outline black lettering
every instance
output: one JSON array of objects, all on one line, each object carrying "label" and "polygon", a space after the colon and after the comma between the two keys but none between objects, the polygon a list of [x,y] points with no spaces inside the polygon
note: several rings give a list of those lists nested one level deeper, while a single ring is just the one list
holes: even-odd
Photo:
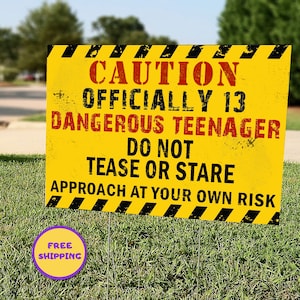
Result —
[{"label": "black lettering", "polygon": [[165,179],[169,179],[168,173],[169,167],[169,163],[166,161],[160,161],[159,168],[159,179],[163,179],[163,176]]},{"label": "black lettering", "polygon": [[[256,194],[255,197],[255,206],[256,206],[260,207],[264,205],[264,195],[262,194]],[[253,193],[252,195],[252,193],[250,194],[251,202],[252,202]],[[252,206],[252,203],[251,204]]]},{"label": "black lettering", "polygon": [[159,188],[151,187],[151,188],[153,192],[153,196],[155,200],[157,199],[157,195]]},{"label": "black lettering", "polygon": [[163,200],[167,200],[169,197],[169,190],[166,188],[162,188],[160,191],[161,199]]},{"label": "black lettering", "polygon": [[245,193],[240,192],[238,195],[238,205],[247,205],[246,202],[247,194]]},{"label": "black lettering", "polygon": [[51,190],[51,192],[54,191],[59,192],[58,186],[56,180],[54,180],[52,184],[50,192]]},{"label": "black lettering", "polygon": [[268,194],[266,196],[266,207],[270,207],[269,206],[270,203],[272,207],[275,207],[273,200],[273,199],[275,196],[276,195],[272,195],[272,196]]},{"label": "black lettering", "polygon": [[199,95],[202,103],[202,112],[207,112],[207,110],[208,102],[211,96],[213,91],[212,90],[208,90],[206,94],[207,95],[204,95],[204,91],[202,90],[198,90]]},{"label": "black lettering", "polygon": [[[144,138],[143,140],[142,138],[140,145],[140,149],[141,155],[145,157],[148,156],[149,156],[151,148],[150,140],[146,138]],[[146,147],[144,147],[144,144],[146,144]]]},{"label": "black lettering", "polygon": [[[92,108],[94,104],[94,94],[93,89],[89,88],[85,88],[83,92],[83,106],[86,108]],[[89,98],[88,96],[89,93]]]},{"label": "black lettering", "polygon": [[82,194],[86,194],[85,188],[86,190],[86,186],[85,182],[79,182],[78,185],[78,190],[79,194],[84,193]]},{"label": "black lettering", "polygon": [[87,187],[88,194],[94,194],[95,193],[96,187],[94,183],[89,183],[87,186]]},{"label": "black lettering", "polygon": [[115,165],[114,160],[113,158],[110,158],[106,173],[106,176],[110,174],[108,173],[112,173],[114,177],[115,176],[117,175],[117,174]]},{"label": "black lettering", "polygon": [[93,161],[95,161],[95,157],[89,157],[85,158],[89,161],[89,174],[92,174],[93,170]]},{"label": "black lettering", "polygon": [[186,177],[186,173],[184,169],[181,167],[186,167],[186,164],[183,162],[179,162],[177,165],[177,171],[181,174],[176,174],[176,178],[179,180],[184,180]]},{"label": "black lettering", "polygon": [[156,174],[156,165],[155,161],[151,160],[149,160],[146,165],[146,176],[149,178],[154,178]]},{"label": "black lettering", "polygon": [[128,167],[127,169],[126,164],[129,162],[125,159],[120,159],[119,164],[120,171],[118,173],[119,176],[123,177],[127,176],[128,172]]},{"label": "black lettering", "polygon": [[115,194],[115,186],[113,184],[109,184],[107,187],[107,194],[110,196],[114,196]]},{"label": "black lettering", "polygon": [[189,162],[188,164],[191,168],[190,176],[190,180],[194,180],[194,179],[195,171],[194,173],[195,169],[195,168],[198,164],[194,162]]},{"label": "black lettering", "polygon": [[198,174],[197,181],[200,181],[201,178],[204,178],[207,183],[208,179],[208,175],[206,165],[205,163],[202,163]]},{"label": "black lettering", "polygon": [[102,101],[105,100],[106,100],[106,96],[102,96],[102,94],[106,94],[107,90],[105,89],[99,89],[98,92],[98,97],[97,108],[100,109],[101,109],[102,105]]},{"label": "black lettering", "polygon": [[105,158],[97,157],[97,175],[104,176],[105,174],[105,172],[103,172],[100,170],[104,168],[104,165],[100,163],[103,161],[105,161]]},{"label": "black lettering", "polygon": [[206,192],[203,190],[199,190],[197,194],[197,198],[198,202],[205,202],[206,198]]},{"label": "black lettering", "polygon": [[[175,140],[172,142],[171,149],[171,153],[174,159],[175,158],[179,158],[181,156],[182,150],[182,145],[180,140]],[[177,148],[176,146],[177,144]]]},{"label": "black lettering", "polygon": [[140,176],[136,173],[134,172],[137,171],[138,171],[138,166],[139,160],[131,160],[130,176],[131,177],[137,178]]},{"label": "black lettering", "polygon": [[183,201],[187,201],[185,200],[190,201],[192,200],[190,198],[191,192],[189,189],[183,189]]},{"label": "black lettering", "polygon": [[218,182],[222,182],[220,175],[222,171],[222,169],[221,165],[217,164],[212,164],[211,182],[215,182],[215,177],[217,177]]},{"label": "black lettering", "polygon": [[134,110],[139,110],[140,108],[140,106],[135,105],[135,93],[140,93],[141,91],[141,89],[132,89],[130,93],[130,107]]},{"label": "black lettering", "polygon": [[165,110],[165,105],[163,95],[163,91],[161,89],[157,89],[156,91],[155,89],[155,92],[152,104],[151,110],[155,110],[158,105],[160,108],[160,110]]},{"label": "black lettering", "polygon": [[136,186],[134,186],[131,193],[130,197],[135,197],[139,198],[139,194],[138,187]]},{"label": "black lettering", "polygon": [[134,138],[128,138],[127,149],[127,155],[135,155],[137,152],[138,147],[138,143],[136,139]]},{"label": "black lettering", "polygon": [[225,173],[224,182],[227,183],[234,183],[234,180],[229,178],[231,176],[233,176],[233,172],[229,171],[229,169],[234,169],[235,167],[236,166],[231,164],[229,165],[226,164],[225,167]]},{"label": "black lettering", "polygon": [[119,93],[119,90],[111,90],[110,93],[110,109],[114,109],[114,101],[120,100],[117,98],[119,97],[114,97],[116,96],[114,95]]}]

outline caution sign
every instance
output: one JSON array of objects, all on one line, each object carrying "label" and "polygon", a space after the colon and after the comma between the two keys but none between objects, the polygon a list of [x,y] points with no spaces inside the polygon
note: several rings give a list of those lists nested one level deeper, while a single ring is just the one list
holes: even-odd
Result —
[{"label": "caution sign", "polygon": [[291,45],[193,45],[116,45],[55,45],[49,47],[47,63],[47,130],[46,165],[46,206],[51,207],[92,210],[144,215],[263,224],[279,224],[287,104],[291,51]]}]

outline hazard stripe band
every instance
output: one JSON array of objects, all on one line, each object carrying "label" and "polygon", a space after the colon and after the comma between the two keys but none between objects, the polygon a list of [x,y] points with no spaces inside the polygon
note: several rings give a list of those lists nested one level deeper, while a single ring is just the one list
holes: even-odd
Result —
[{"label": "hazard stripe band", "polygon": [[107,202],[109,200],[105,199],[98,199],[92,209],[93,210],[97,211],[101,211]]},{"label": "hazard stripe band", "polygon": [[[261,45],[246,45],[244,51],[240,54],[239,59],[252,59],[259,50]],[[288,46],[289,45],[283,44],[275,45],[271,52],[269,54],[267,58],[270,59],[280,59],[284,53]],[[214,59],[225,59],[230,50],[234,48],[234,45],[219,45],[219,47],[212,57]],[[207,46],[203,45],[193,45],[187,53],[186,56],[187,59],[192,59],[201,58],[201,54],[202,50]],[[160,56],[161,59],[166,59],[172,57],[176,51],[179,45],[166,45],[162,52]],[[152,45],[141,45],[138,50],[134,56],[134,58],[146,58],[149,52],[151,51]],[[110,55],[110,58],[121,58],[127,47],[131,47],[126,45],[116,45]],[[62,58],[71,58],[76,51],[79,45],[67,45],[62,55]],[[87,58],[93,58],[97,57],[98,53],[102,46],[103,45],[91,45],[85,56]],[[53,45],[48,45],[48,57],[53,49]]]},{"label": "hazard stripe band", "polygon": [[52,196],[48,202],[47,205],[47,207],[56,207],[59,202],[61,198],[61,196]]},{"label": "hazard stripe band", "polygon": [[85,198],[81,198],[78,197],[74,198],[70,206],[70,209],[79,209],[79,208],[82,203],[84,199]]},{"label": "hazard stripe band", "polygon": [[[215,210],[215,217],[210,220],[218,221],[228,221],[229,216],[235,211],[231,208],[221,208],[219,211]],[[201,220],[204,214],[210,208],[205,206],[196,206],[188,217],[190,219],[197,219]],[[260,212],[259,210],[248,210],[243,217],[242,215],[240,223],[253,223]],[[165,210],[162,216],[167,217],[176,217],[177,213],[179,213],[182,205],[174,204],[170,204]],[[149,215],[155,208],[159,204],[151,202],[146,202],[139,212],[136,214],[143,215]],[[133,201],[122,200],[114,212],[121,213],[126,213],[130,207]],[[91,210],[100,211],[105,210],[105,206],[108,201],[107,199],[97,199],[96,202]],[[61,196],[53,195],[49,200],[46,206],[49,207],[58,207],[60,202],[62,198]],[[63,208],[79,209],[85,198],[75,197],[69,206]],[[279,225],[279,219],[280,213],[276,211],[270,220],[269,220],[268,224],[273,225]]]}]

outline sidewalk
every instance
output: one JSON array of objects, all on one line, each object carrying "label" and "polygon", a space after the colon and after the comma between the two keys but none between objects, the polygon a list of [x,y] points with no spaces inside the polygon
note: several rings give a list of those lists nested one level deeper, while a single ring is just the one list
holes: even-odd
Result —
[{"label": "sidewalk", "polygon": [[[46,150],[46,124],[42,122],[24,122],[17,121],[11,122],[8,127],[4,129],[0,129],[0,154],[45,154]],[[300,163],[300,131],[286,131],[285,153],[284,158],[285,161],[296,162]]]},{"label": "sidewalk", "polygon": [[0,129],[0,155],[3,154],[45,154],[46,150],[46,124],[43,122],[24,122],[16,121],[10,123],[8,127],[4,129]]},{"label": "sidewalk", "polygon": [[284,159],[285,161],[296,162],[300,163],[300,131],[293,131],[289,130],[291,131],[286,131],[285,150]]}]

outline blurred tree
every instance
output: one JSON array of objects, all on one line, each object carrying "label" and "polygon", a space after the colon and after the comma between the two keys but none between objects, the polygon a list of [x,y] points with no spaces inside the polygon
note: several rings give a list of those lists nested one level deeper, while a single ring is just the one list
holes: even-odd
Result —
[{"label": "blurred tree", "polygon": [[176,41],[171,40],[167,37],[164,36],[160,37],[155,37],[151,36],[146,32],[143,24],[136,17],[132,16],[125,18],[119,18],[112,16],[101,16],[94,22],[92,24],[93,29],[99,33],[89,41],[95,44],[176,44]]},{"label": "blurred tree", "polygon": [[0,63],[1,65],[10,66],[15,66],[18,55],[19,38],[18,34],[12,32],[12,30],[8,28],[0,28]]},{"label": "blurred tree", "polygon": [[163,44],[168,45],[176,44],[178,43],[174,40],[170,40],[170,38],[166,36],[150,36],[148,39],[148,44],[160,44],[165,45]]},{"label": "blurred tree", "polygon": [[117,18],[113,16],[101,16],[94,22],[92,24],[93,29],[98,32],[97,36],[93,37],[93,41],[98,43],[105,44],[126,44],[130,40],[147,39],[148,36],[144,29],[144,25],[140,23],[138,19],[132,16],[127,18],[121,19],[123,18]]},{"label": "blurred tree", "polygon": [[272,1],[266,0],[227,0],[224,9],[219,18],[219,44],[292,44],[293,48],[289,101],[290,105],[300,105],[300,91],[299,87],[300,77],[300,61],[297,56],[300,50],[300,41],[298,36],[300,31],[300,1],[276,0]]},{"label": "blurred tree", "polygon": [[58,0],[52,4],[43,3],[41,7],[30,12],[24,22],[18,27],[21,40],[21,46],[19,56],[19,65],[21,69],[32,71],[39,71],[43,72],[45,70],[47,49],[47,45],[52,44],[79,44],[83,42],[83,34],[82,25],[77,18],[67,3],[63,1]]}]

